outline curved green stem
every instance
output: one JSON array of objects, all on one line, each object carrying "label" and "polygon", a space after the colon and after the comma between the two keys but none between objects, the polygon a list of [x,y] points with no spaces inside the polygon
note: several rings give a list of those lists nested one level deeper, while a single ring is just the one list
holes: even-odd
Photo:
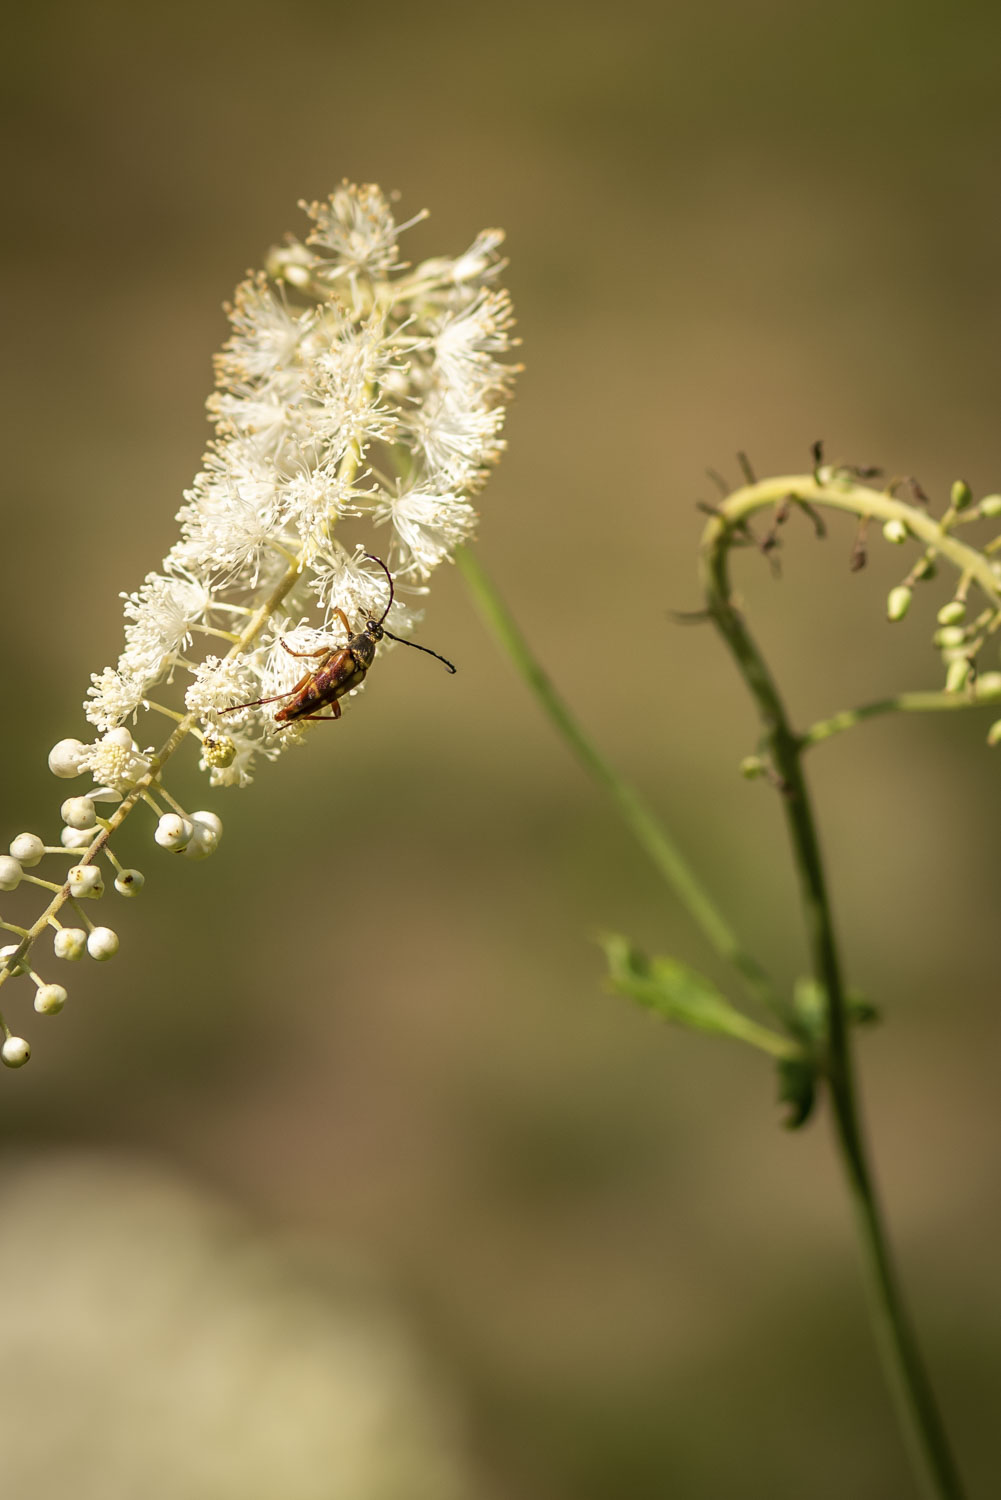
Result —
[{"label": "curved green stem", "polygon": [[456,558],[479,611],[556,728],[587,772],[615,802],[631,832],[720,956],[733,965],[741,975],[749,992],[789,1025],[795,1024],[792,1007],[777,991],[760,964],[744,948],[670,835],[635,789],[626,782],[600,754],[554,688],[502,600],[498,596],[473,553],[467,548],[460,548]]},{"label": "curved green stem", "polygon": [[[828,1003],[824,1072],[830,1088],[837,1142],[848,1183],[861,1246],[876,1336],[898,1416],[918,1480],[928,1500],[962,1500],[961,1483],[903,1300],[869,1163],[857,1105],[853,1063],[842,976],[817,829],[801,762],[805,739],[793,732],[775,682],[732,600],[728,574],[728,550],[736,538],[735,528],[751,510],[794,493],[812,503],[839,504],[842,495],[832,496],[824,486],[799,478],[746,487],[726,500],[706,529],[702,550],[703,576],[709,611],[757,703],[779,783],[797,871],[814,972]],[[852,485],[856,504],[842,506],[862,514],[885,515],[885,506],[899,503]],[[962,546],[946,536],[935,544],[943,550]],[[977,578],[993,599],[994,579]],[[977,576],[965,557],[961,565]],[[910,515],[907,523],[920,534]],[[914,513],[930,527],[927,517]]]}]

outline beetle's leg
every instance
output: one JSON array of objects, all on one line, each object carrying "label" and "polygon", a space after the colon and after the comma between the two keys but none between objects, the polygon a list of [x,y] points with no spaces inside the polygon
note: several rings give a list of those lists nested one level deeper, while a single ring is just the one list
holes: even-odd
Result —
[{"label": "beetle's leg", "polygon": [[250,702],[233,705],[219,712],[223,714],[237,711],[240,709],[264,705],[279,701],[290,696],[298,690],[300,683],[297,687],[281,694],[259,700],[254,700]]},{"label": "beetle's leg", "polygon": [[300,652],[292,650],[286,643],[284,639],[280,639],[280,643],[283,648],[289,655],[299,658],[316,658],[325,655],[330,654],[331,648],[326,646],[316,651],[310,652]]},{"label": "beetle's leg", "polygon": [[281,726],[283,730],[303,722],[332,722],[340,719],[342,711],[340,704],[336,699],[330,705],[332,712],[326,715],[314,714],[300,715]]},{"label": "beetle's leg", "polygon": [[339,607],[335,607],[334,612],[340,620],[349,639],[353,636],[353,632],[344,612]]}]

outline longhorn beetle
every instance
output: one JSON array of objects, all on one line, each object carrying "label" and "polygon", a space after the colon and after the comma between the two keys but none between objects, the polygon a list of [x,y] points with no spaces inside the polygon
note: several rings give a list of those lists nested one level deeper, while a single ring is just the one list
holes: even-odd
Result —
[{"label": "longhorn beetle", "polygon": [[[322,658],[291,690],[272,697],[232,706],[221,711],[227,713],[289,699],[274,715],[286,728],[296,721],[331,721],[341,717],[340,698],[362,682],[373,663],[377,645],[384,636],[432,655],[444,664],[451,673],[457,672],[455,666],[445,658],[427,648],[397,636],[384,627],[384,622],[394,601],[394,582],[388,568],[381,559],[366,553],[365,558],[378,564],[385,573],[389,584],[389,600],[379,620],[368,619],[363,631],[353,634],[344,612],[339,608],[334,609],[349,637],[344,647],[324,647],[314,652],[295,652],[282,641],[283,648],[293,657]],[[333,711],[330,716],[315,711],[329,705]]]}]

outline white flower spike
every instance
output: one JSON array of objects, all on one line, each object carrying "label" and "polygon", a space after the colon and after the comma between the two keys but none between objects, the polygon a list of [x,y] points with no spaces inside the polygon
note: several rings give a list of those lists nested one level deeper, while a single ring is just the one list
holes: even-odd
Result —
[{"label": "white flower spike", "polygon": [[[156,844],[195,861],[205,860],[219,845],[223,824],[214,812],[185,813],[162,783],[165,764],[190,737],[200,744],[199,764],[213,787],[246,787],[260,765],[305,742],[315,707],[282,712],[297,681],[336,672],[330,691],[317,693],[320,716],[338,717],[344,700],[356,693],[382,637],[406,643],[420,617],[410,601],[426,594],[429,576],[476,530],[475,496],[503,449],[504,405],[518,367],[502,359],[513,345],[511,300],[496,285],[502,232],[485,229],[462,255],[409,265],[399,258],[398,236],[425,213],[400,226],[379,187],[344,183],[326,201],[303,205],[313,224],[307,236],[270,252],[266,270],[247,276],[227,309],[232,333],[216,360],[216,390],[207,403],[216,431],[179,513],[180,535],[162,563],[124,598],[124,649],[116,662],[93,674],[84,712],[99,733],[91,743],[65,737],[48,754],[51,773],[67,780],[90,772],[94,786],[63,801],[60,844],[47,845],[35,834],[20,834],[0,862],[0,893],[40,886],[55,894],[41,915],[27,928],[0,914],[0,928],[17,938],[0,962],[0,984],[27,971],[26,956],[40,933],[53,926],[57,957],[109,959],[119,946],[113,930],[91,924],[79,902],[103,895],[105,858],[116,894],[134,896],[144,876],[118,862],[109,842],[135,807],[149,808]],[[31,1054],[27,1043],[11,1035],[1,1015],[7,1066],[20,1066]],[[42,1014],[55,1013],[64,991],[34,976]],[[54,880],[27,874],[47,855],[62,862]],[[58,914],[68,901],[84,926],[63,927]],[[174,723],[165,741],[153,728],[161,715]]]}]

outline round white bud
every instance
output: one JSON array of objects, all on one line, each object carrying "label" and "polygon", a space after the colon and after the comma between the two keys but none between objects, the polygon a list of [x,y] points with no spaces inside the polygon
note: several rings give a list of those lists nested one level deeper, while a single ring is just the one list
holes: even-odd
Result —
[{"label": "round white bud", "polygon": [[39,986],[36,992],[34,1003],[34,1009],[41,1014],[56,1014],[63,1009],[67,998],[67,991],[62,985],[50,983]]},{"label": "round white bud", "polygon": [[116,891],[123,896],[131,897],[137,895],[142,889],[145,882],[145,876],[138,869],[122,869],[117,875],[114,883]]},{"label": "round white bud", "polygon": [[897,518],[891,518],[885,522],[882,529],[884,538],[889,542],[898,545],[904,543],[908,538],[909,533],[905,522]]},{"label": "round white bud", "polygon": [[978,675],[975,681],[976,695],[978,699],[990,700],[1001,695],[1001,672],[986,672]]},{"label": "round white bud", "polygon": [[0,1054],[3,1064],[11,1068],[17,1068],[22,1066],[29,1060],[31,1053],[30,1045],[25,1039],[15,1036],[8,1036],[4,1042]]},{"label": "round white bud", "polygon": [[103,961],[112,958],[119,951],[119,940],[117,935],[112,929],[105,927],[95,927],[88,936],[86,941],[87,951],[93,959]]},{"label": "round white bud", "polygon": [[49,753],[48,764],[51,771],[55,776],[65,779],[71,779],[81,774],[79,760],[86,748],[78,739],[66,738],[58,742]]},{"label": "round white bud", "polygon": [[10,854],[19,861],[22,866],[30,868],[38,864],[44,855],[44,843],[37,835],[30,833],[20,833],[11,843],[9,847]]},{"label": "round white bud", "polygon": [[992,494],[982,498],[978,508],[981,514],[987,517],[993,517],[1001,515],[1001,494]]},{"label": "round white bud", "polygon": [[221,838],[223,830],[223,824],[221,819],[215,812],[204,810],[194,812],[191,816],[192,821],[214,831],[217,841]]},{"label": "round white bud", "polygon": [[[14,976],[18,976],[29,972],[29,962],[27,956],[24,956],[17,964],[10,967],[9,972]],[[19,944],[10,944],[0,947],[0,959],[6,960],[17,951]]]},{"label": "round white bud", "polygon": [[192,836],[193,828],[191,821],[174,813],[169,813],[161,817],[154,835],[155,840],[160,846],[172,851],[179,851],[185,848]]},{"label": "round white bud", "polygon": [[1001,720],[997,720],[990,726],[987,736],[987,744],[992,747],[1001,743]]},{"label": "round white bud", "polygon": [[965,602],[958,599],[953,599],[941,607],[937,613],[937,620],[940,626],[954,626],[958,624],[965,618],[966,610]]},{"label": "round white bud", "polygon": [[70,869],[67,876],[71,894],[75,897],[96,899],[103,895],[104,889],[102,873],[99,867],[95,865],[78,865]]},{"label": "round white bud", "polygon": [[0,856],[0,890],[10,891],[16,889],[22,877],[22,868],[20,864],[15,858],[8,856]]},{"label": "round white bud", "polygon": [[966,631],[962,626],[956,625],[941,626],[935,633],[933,637],[934,644],[939,648],[945,650],[955,649],[963,645],[966,639]]},{"label": "round white bud", "polygon": [[60,958],[70,961],[80,960],[86,950],[87,942],[87,934],[84,929],[76,928],[60,928],[55,934],[53,946],[55,955]]},{"label": "round white bud", "polygon": [[83,830],[65,826],[60,832],[60,842],[66,849],[82,849],[87,847],[94,837],[94,829]]},{"label": "round white bud", "polygon": [[125,749],[138,749],[131,733],[125,726],[119,726],[105,733],[101,743],[115,745]]},{"label": "round white bud", "polygon": [[64,823],[71,828],[79,830],[90,829],[95,826],[96,811],[94,803],[90,797],[81,796],[67,799],[62,805],[60,814]]},{"label": "round white bud", "polygon": [[205,811],[192,813],[191,820],[193,832],[190,840],[184,850],[184,856],[195,859],[203,859],[213,853],[217,847],[222,833],[222,824],[217,815]]}]

